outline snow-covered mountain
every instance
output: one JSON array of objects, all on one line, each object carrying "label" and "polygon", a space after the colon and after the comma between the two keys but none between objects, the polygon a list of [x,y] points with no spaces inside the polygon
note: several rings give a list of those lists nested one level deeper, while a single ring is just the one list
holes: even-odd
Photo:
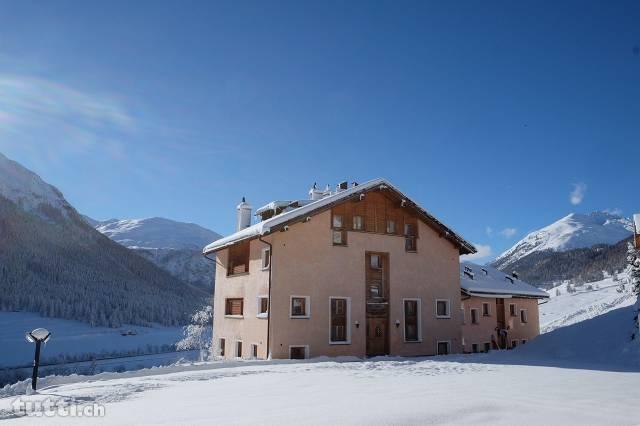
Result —
[{"label": "snow-covered mountain", "polygon": [[202,256],[202,248],[214,240],[221,238],[219,234],[195,224],[180,222],[158,217],[141,219],[112,219],[104,221],[97,221],[85,216],[86,220],[100,232],[115,241],[135,251],[181,280],[205,289],[212,289],[215,269],[215,264]]},{"label": "snow-covered mountain", "polygon": [[206,302],[204,292],[177,279],[152,263],[109,239],[90,226],[65,199],[61,192],[24,167],[0,154],[0,310],[26,310],[46,316],[80,320],[94,325],[117,326],[124,323],[143,325],[158,323],[169,325],[183,324],[188,318],[191,311]]},{"label": "snow-covered mountain", "polygon": [[614,244],[630,236],[633,228],[631,220],[606,212],[594,212],[589,214],[572,213],[546,227],[530,233],[508,250],[496,258],[492,265],[500,269],[508,268],[516,262],[534,253],[547,251],[560,252],[578,248],[584,248],[599,244]]}]

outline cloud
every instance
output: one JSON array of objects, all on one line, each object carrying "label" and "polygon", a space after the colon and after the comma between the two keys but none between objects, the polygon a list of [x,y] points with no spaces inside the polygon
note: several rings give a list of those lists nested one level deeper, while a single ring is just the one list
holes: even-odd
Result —
[{"label": "cloud", "polygon": [[500,235],[506,238],[510,238],[514,236],[517,232],[517,229],[515,228],[505,228],[499,232]]},{"label": "cloud", "polygon": [[492,255],[492,250],[490,246],[486,245],[478,244],[474,243],[475,248],[477,249],[477,253],[468,255],[464,255],[459,258],[465,261],[475,261],[487,258]]},{"label": "cloud", "polygon": [[109,96],[83,91],[49,80],[27,76],[0,74],[0,148],[6,148],[30,150],[45,158],[54,161],[67,154],[83,153],[93,149],[115,159],[123,157],[123,145],[117,140],[136,131],[136,122],[120,102]]},{"label": "cloud", "polygon": [[622,216],[623,212],[620,208],[608,208],[603,211],[612,215],[618,216]]},{"label": "cloud", "polygon": [[487,235],[487,236],[492,237],[493,235],[493,229],[489,226],[488,225],[485,229],[485,231]]},{"label": "cloud", "polygon": [[586,192],[587,190],[587,185],[584,183],[576,183],[572,185],[574,186],[574,188],[570,193],[570,200],[571,204],[575,205],[579,205],[583,200]]}]

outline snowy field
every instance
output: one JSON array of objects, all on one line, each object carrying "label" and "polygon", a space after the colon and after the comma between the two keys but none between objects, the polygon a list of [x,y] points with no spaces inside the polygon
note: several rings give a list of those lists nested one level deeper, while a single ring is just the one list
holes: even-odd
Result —
[{"label": "snowy field", "polygon": [[[540,305],[540,330],[542,334],[555,329],[589,319],[621,307],[629,306],[635,302],[635,296],[631,293],[629,284],[623,293],[617,291],[620,285],[621,284],[610,278],[576,287],[576,293],[568,293],[566,283],[547,291],[551,296],[549,302]],[[560,291],[560,295],[556,295],[556,290]],[[587,289],[590,285],[592,290]]]},{"label": "snowy field", "polygon": [[[182,365],[121,373],[105,373],[90,377],[72,376],[43,378],[39,394],[25,396],[28,380],[0,390],[0,416],[9,424],[252,424],[452,424],[532,425],[537,424],[625,425],[638,424],[640,409],[637,401],[640,396],[640,345],[629,341],[627,324],[633,319],[633,307],[625,307],[545,334],[513,351],[425,358],[380,358],[372,360],[248,361],[222,362]],[[104,408],[104,417],[85,418],[20,416],[12,409],[16,400],[33,402],[52,398],[63,407],[97,404]]]},{"label": "snowy field", "polygon": [[[182,338],[182,327],[153,327],[127,326],[115,329],[103,327],[92,327],[85,322],[42,317],[38,314],[23,312],[0,312],[0,367],[9,367],[25,365],[30,365],[33,361],[34,345],[26,342],[25,333],[39,327],[44,327],[53,333],[51,339],[43,348],[41,357],[43,361],[61,357],[65,355],[78,356],[89,353],[106,355],[112,352],[124,353],[140,350],[146,353],[160,348],[164,345],[172,345]],[[137,334],[123,336],[122,332],[132,331]]]}]

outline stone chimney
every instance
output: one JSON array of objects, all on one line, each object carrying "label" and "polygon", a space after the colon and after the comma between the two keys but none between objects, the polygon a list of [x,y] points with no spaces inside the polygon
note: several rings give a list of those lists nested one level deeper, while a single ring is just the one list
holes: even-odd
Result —
[{"label": "stone chimney", "polygon": [[246,202],[245,197],[243,197],[241,203],[237,207],[237,231],[247,228],[251,225],[251,216],[252,208],[250,204]]}]

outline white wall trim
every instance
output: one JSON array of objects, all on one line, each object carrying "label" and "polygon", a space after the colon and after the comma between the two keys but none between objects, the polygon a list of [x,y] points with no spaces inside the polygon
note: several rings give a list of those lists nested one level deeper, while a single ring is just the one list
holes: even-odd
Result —
[{"label": "white wall trim", "polygon": [[[351,297],[335,296],[330,296],[329,299],[329,345],[347,345],[351,344]],[[334,299],[345,299],[347,312],[346,313],[346,325],[345,323],[346,331],[346,341],[331,341],[331,301]]]},{"label": "white wall trim", "polygon": [[[422,343],[422,321],[421,298],[402,298],[403,323],[403,337],[404,343]],[[406,322],[405,301],[417,301],[417,319],[418,317],[417,329],[418,339],[409,341],[406,338]]]}]

